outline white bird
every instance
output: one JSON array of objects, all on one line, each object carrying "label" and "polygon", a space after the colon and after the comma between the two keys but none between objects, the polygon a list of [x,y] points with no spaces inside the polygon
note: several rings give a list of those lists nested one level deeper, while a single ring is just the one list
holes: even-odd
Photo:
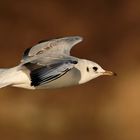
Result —
[{"label": "white bird", "polygon": [[20,64],[17,66],[12,68],[4,69],[0,69],[0,88],[6,87],[7,86],[11,86],[29,89],[34,89],[53,88],[57,88],[64,87],[81,84],[85,83],[93,79],[102,75],[116,75],[113,72],[104,70],[103,68],[96,63],[85,59],[81,59],[76,57],[70,56],[70,51],[73,46],[77,44],[83,40],[82,37],[76,36],[69,36],[71,37],[67,37],[40,42],[36,45],[29,49],[25,50],[23,57]]}]

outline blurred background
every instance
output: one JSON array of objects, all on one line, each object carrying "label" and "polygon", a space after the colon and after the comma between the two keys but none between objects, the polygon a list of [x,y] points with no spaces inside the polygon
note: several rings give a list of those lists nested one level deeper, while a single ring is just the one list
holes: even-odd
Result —
[{"label": "blurred background", "polygon": [[116,77],[110,77],[104,76],[91,81],[83,85],[61,89],[45,90],[39,90],[33,91],[9,87],[7,88],[0,89],[0,140],[7,140],[78,140],[140,140],[140,0],[82,0],[72,1],[60,0],[32,0],[28,1],[18,0],[0,0],[0,67],[12,67],[19,64],[22,54],[25,49],[34,45],[40,40],[49,39],[74,35],[84,36],[84,41],[72,49],[72,55],[82,58],[85,58],[97,62],[105,69],[115,71],[119,75]]}]

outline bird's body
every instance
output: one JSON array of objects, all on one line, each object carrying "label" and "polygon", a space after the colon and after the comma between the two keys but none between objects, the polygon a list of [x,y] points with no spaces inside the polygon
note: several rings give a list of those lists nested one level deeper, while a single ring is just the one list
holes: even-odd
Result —
[{"label": "bird's body", "polygon": [[23,58],[21,62],[22,63],[17,66],[12,68],[6,69],[0,69],[0,88],[7,86],[11,86],[29,89],[35,89],[54,88],[58,88],[70,86],[75,85],[82,84],[91,80],[101,75],[113,75],[113,73],[108,71],[103,70],[97,63],[88,60],[82,59],[76,57],[70,56],[70,51],[73,46],[82,41],[82,38],[77,36],[73,36],[75,37],[68,37],[42,42],[29,49],[27,49],[24,53]]}]

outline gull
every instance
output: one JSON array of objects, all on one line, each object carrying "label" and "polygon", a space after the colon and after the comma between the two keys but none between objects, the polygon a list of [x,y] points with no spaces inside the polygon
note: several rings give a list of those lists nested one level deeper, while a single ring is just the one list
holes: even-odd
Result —
[{"label": "gull", "polygon": [[70,36],[62,38],[49,40],[50,41],[42,41],[40,42],[36,45],[31,48],[26,49],[24,53],[21,61],[19,65],[11,68],[6,68],[0,69],[0,88],[7,87],[5,86],[10,86],[28,89],[36,89],[57,88],[67,87],[69,86],[82,84],[87,82],[93,79],[103,75],[117,75],[113,72],[104,70],[101,66],[96,63],[89,60],[83,59],[78,58],[70,55],[70,52],[73,46],[74,46],[83,40],[83,38],[79,36]]}]

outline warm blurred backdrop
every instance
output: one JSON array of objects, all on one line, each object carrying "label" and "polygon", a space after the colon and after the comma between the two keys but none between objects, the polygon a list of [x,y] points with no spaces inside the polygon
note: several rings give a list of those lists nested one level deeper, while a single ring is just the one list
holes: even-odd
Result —
[{"label": "warm blurred backdrop", "polygon": [[79,35],[84,37],[84,41],[72,50],[72,54],[79,57],[89,59],[99,63],[101,65],[106,69],[114,71],[118,73],[118,77],[100,77],[84,85],[61,89],[47,90],[39,90],[33,91],[15,88],[9,88],[0,89],[0,140],[140,140],[140,0],[79,0],[75,1],[57,0],[32,0],[28,1],[24,0],[1,0],[0,5],[0,67],[11,67],[17,65],[20,61],[22,54],[25,49],[34,45],[39,41],[43,39],[57,38],[72,35]]}]

